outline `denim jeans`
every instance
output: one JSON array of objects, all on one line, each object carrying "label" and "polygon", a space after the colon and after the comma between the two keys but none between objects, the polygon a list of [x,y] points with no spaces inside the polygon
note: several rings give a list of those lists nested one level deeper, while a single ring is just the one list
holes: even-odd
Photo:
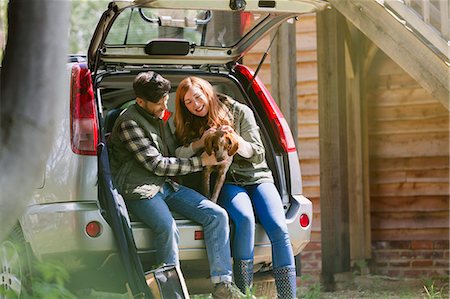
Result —
[{"label": "denim jeans", "polygon": [[199,193],[189,188],[183,186],[179,186],[179,190],[175,192],[170,184],[165,183],[162,191],[158,192],[154,197],[148,199],[138,200],[126,200],[127,208],[154,231],[154,244],[157,244],[156,256],[158,264],[162,263],[179,265],[178,244],[179,236],[175,221],[171,214],[170,210],[174,211],[202,225],[204,232],[204,237],[210,269],[211,281],[217,283],[224,281],[232,281],[232,270],[229,240],[229,227],[228,216],[225,210],[212,202]]},{"label": "denim jeans", "polygon": [[286,223],[284,211],[279,193],[273,183],[265,183],[246,186],[239,186],[226,183],[222,189],[219,198],[218,203],[226,209],[235,227],[234,239],[232,241],[232,251],[234,260],[253,260],[254,250],[255,224],[255,213],[266,232],[271,242],[272,249],[273,269],[288,266],[295,266],[294,258]]}]

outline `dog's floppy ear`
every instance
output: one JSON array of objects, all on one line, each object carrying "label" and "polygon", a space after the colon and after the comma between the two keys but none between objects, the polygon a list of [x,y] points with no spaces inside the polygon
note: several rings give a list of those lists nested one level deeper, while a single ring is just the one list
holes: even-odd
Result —
[{"label": "dog's floppy ear", "polygon": [[205,152],[209,155],[211,155],[213,152],[213,140],[214,136],[215,135],[211,134],[207,136],[206,137],[204,141]]},{"label": "dog's floppy ear", "polygon": [[239,147],[239,144],[237,140],[232,136],[228,135],[227,137],[229,140],[229,145],[227,151],[229,156],[233,156],[237,151]]}]

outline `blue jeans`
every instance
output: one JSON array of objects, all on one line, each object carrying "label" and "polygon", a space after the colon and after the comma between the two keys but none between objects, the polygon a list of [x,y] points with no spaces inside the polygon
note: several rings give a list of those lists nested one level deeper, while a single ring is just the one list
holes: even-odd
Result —
[{"label": "blue jeans", "polygon": [[229,241],[229,225],[227,213],[224,209],[215,204],[199,193],[189,188],[182,186],[176,191],[167,183],[165,183],[162,191],[158,192],[154,197],[148,199],[138,200],[131,200],[125,201],[129,210],[152,229],[155,237],[152,243],[157,244],[156,256],[158,264],[162,263],[179,265],[178,244],[179,240],[179,236],[175,221],[170,211],[174,211],[202,225],[204,232],[204,237],[210,269],[211,279],[213,283],[218,283],[224,281],[232,281],[232,272],[231,257]]},{"label": "blue jeans", "polygon": [[232,241],[232,246],[233,258],[236,260],[253,260],[254,252],[255,222],[255,213],[266,232],[271,242],[272,249],[273,269],[288,266],[295,266],[295,262],[286,223],[285,216],[280,196],[274,184],[272,183],[265,183],[246,186],[239,186],[226,183],[222,189],[219,198],[218,203],[226,209],[235,227],[234,239]]}]

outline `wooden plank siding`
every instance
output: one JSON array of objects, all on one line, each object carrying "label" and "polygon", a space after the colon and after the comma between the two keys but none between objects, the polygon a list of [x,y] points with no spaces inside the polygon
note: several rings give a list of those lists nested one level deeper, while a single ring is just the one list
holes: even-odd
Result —
[{"label": "wooden plank siding", "polygon": [[[320,273],[321,265],[321,251],[320,200],[320,177],[318,113],[317,57],[316,32],[316,20],[315,15],[305,15],[300,17],[296,24],[297,64],[297,74],[298,124],[297,149],[299,154],[303,184],[303,194],[312,201],[313,207],[313,215],[311,241],[307,246],[302,254],[302,273],[310,273],[315,275]],[[265,38],[245,56],[244,63],[255,69],[269,43],[269,38]],[[265,63],[267,67],[262,67],[259,76],[270,90],[271,85],[270,81],[271,77],[269,63],[270,65],[270,55],[268,55]]]},{"label": "wooden plank siding", "polygon": [[[393,256],[392,250],[403,260],[405,255],[412,260],[422,253],[422,245],[441,258],[419,274],[448,274],[449,202],[449,112],[442,103],[442,99],[435,99],[398,65],[379,49],[368,67],[368,73],[363,75],[366,89],[363,91],[367,113],[369,158],[370,208],[373,268],[374,273],[402,276],[417,272],[404,270],[398,271],[388,271],[382,267],[395,267],[395,263],[384,261],[377,263],[380,257]],[[296,24],[297,64],[298,134],[297,138],[303,183],[303,192],[313,203],[313,215],[311,241],[302,253],[302,273],[318,276],[322,268],[321,261],[320,162],[319,154],[317,48],[316,19],[315,15],[305,15]],[[267,37],[246,55],[244,63],[255,69],[270,40]],[[260,71],[259,78],[271,89],[270,54]]]},{"label": "wooden plank siding", "polygon": [[368,87],[367,97],[369,109],[370,177],[372,241],[406,240],[449,240],[449,111],[420,87],[412,78],[382,52],[379,52],[367,77],[374,78]]}]

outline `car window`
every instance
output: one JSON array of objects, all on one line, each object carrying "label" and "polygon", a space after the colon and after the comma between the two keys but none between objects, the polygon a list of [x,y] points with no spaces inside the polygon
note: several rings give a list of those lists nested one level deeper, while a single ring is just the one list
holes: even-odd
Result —
[{"label": "car window", "polygon": [[106,45],[127,45],[146,44],[154,39],[169,38],[186,39],[192,44],[214,47],[229,47],[233,46],[257,24],[267,17],[268,13],[260,13],[199,10],[175,10],[140,8],[131,8],[123,11],[116,19],[105,41]]}]

